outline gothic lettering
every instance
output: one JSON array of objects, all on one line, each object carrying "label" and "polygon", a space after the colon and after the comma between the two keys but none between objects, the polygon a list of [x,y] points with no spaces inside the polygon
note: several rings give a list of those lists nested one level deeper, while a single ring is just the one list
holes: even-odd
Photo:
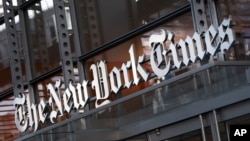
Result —
[{"label": "gothic lettering", "polygon": [[[135,48],[132,44],[128,52],[130,59],[126,63],[122,63],[121,68],[113,67],[109,73],[107,70],[107,65],[105,61],[100,61],[90,66],[90,70],[92,71],[93,79],[92,81],[84,80],[80,83],[73,84],[71,81],[66,89],[62,88],[61,80],[56,81],[55,85],[51,84],[47,84],[47,91],[50,96],[46,102],[43,98],[39,103],[33,103],[28,94],[27,95],[21,94],[14,99],[15,109],[15,122],[17,127],[20,132],[25,132],[30,126],[35,132],[39,127],[39,123],[45,123],[49,119],[51,123],[55,123],[56,119],[65,113],[69,113],[73,110],[83,110],[87,104],[90,96],[89,89],[92,88],[95,92],[96,99],[95,104],[95,108],[111,103],[109,98],[112,93],[116,94],[123,89],[129,89],[133,85],[137,85],[142,81],[148,81],[150,74],[143,66],[146,61],[144,54],[136,58]],[[213,56],[220,51],[223,53],[229,49],[235,41],[235,37],[233,29],[231,27],[231,19],[225,19],[221,24],[217,30],[212,24],[204,35],[195,32],[192,36],[187,36],[185,40],[180,39],[177,45],[174,41],[174,34],[161,28],[159,34],[154,34],[149,37],[149,46],[151,47],[151,51],[149,63],[150,63],[154,74],[158,77],[164,77],[174,68],[179,69],[183,66],[187,66],[199,60],[203,60],[207,54]],[[129,77],[131,73],[134,77]],[[102,111],[98,113],[104,112]]]},{"label": "gothic lettering", "polygon": [[116,94],[120,91],[122,87],[121,76],[120,70],[118,68],[114,67],[109,75],[110,77],[111,91],[112,91]]}]

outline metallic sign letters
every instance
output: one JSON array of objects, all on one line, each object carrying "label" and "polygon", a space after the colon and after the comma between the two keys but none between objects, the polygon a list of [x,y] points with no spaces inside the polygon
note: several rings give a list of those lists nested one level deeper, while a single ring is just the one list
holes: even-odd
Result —
[{"label": "metallic sign letters", "polygon": [[[143,81],[148,81],[150,73],[143,68],[142,64],[146,62],[146,59],[144,55],[139,56],[137,60],[135,53],[134,45],[131,45],[129,50],[130,60],[122,64],[121,68],[114,67],[110,73],[107,72],[106,61],[101,61],[90,66],[93,76],[93,81],[83,80],[83,82],[75,84],[69,83],[68,87],[64,90],[62,88],[62,83],[59,79],[54,85],[50,84],[47,85],[47,91],[50,96],[48,101],[41,99],[39,103],[37,104],[32,103],[28,94],[19,94],[19,96],[15,98],[14,102],[16,111],[15,112],[15,122],[17,127],[20,132],[25,132],[30,127],[34,132],[38,129],[40,123],[55,123],[55,119],[61,116],[65,113],[69,113],[73,110],[83,110],[90,98],[89,89],[94,89],[96,97],[95,106],[96,108],[110,103],[109,97],[112,93],[117,94],[122,89],[129,89],[131,86],[136,85]],[[223,52],[228,50],[233,44],[235,40],[235,36],[232,28],[231,27],[231,19],[225,19],[217,29],[212,24],[204,34],[199,34],[195,32],[192,37],[187,36],[185,40],[180,39],[178,43],[174,43],[174,34],[161,29],[159,34],[151,35],[149,38],[149,43],[152,49],[149,61],[151,65],[154,74],[159,77],[162,77],[169,73],[171,69],[179,69],[183,66],[187,66],[192,63],[194,63],[198,60],[203,60],[206,55],[214,56],[218,52]],[[166,42],[170,43],[167,47]]]}]

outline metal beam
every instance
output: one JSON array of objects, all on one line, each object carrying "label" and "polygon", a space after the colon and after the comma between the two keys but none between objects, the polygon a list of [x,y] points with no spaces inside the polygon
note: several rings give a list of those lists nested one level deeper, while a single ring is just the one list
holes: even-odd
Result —
[{"label": "metal beam", "polygon": [[[29,83],[29,81],[33,79],[34,75],[34,69],[32,67],[34,63],[34,59],[33,59],[31,54],[32,52],[28,44],[28,32],[27,30],[29,25],[28,20],[27,14],[25,10],[18,9],[18,13],[20,18],[19,19],[21,29],[20,27],[20,29],[21,37],[20,37],[22,48],[24,52],[25,62],[26,80],[28,82],[25,82],[28,87],[29,95],[29,96],[33,102],[34,103],[38,103],[38,97],[40,97],[36,95],[34,86]],[[21,4],[23,0],[18,0],[18,4]]]},{"label": "metal beam", "polygon": [[[78,21],[76,13],[75,1],[69,1],[69,6],[71,18],[73,34],[74,35],[73,39],[74,37],[74,43],[75,53],[77,58],[76,62],[77,60],[77,65],[79,80],[80,83],[84,81],[82,80],[86,80],[86,74],[85,76],[86,72],[84,70],[84,66],[83,61],[79,60],[79,58],[82,54],[83,51],[81,47],[80,37],[79,33],[80,31],[78,27],[77,21]],[[89,108],[87,105],[84,109],[84,111],[88,111],[89,109]]]},{"label": "metal beam", "polygon": [[6,27],[8,43],[8,49],[9,59],[11,71],[13,87],[14,94],[16,97],[24,92],[24,86],[22,78],[22,72],[20,54],[20,44],[18,43],[18,39],[16,30],[15,19],[15,8],[12,3],[12,0],[3,0],[4,16]]},{"label": "metal beam", "polygon": [[204,0],[190,0],[191,9],[193,17],[193,21],[195,29],[195,31],[199,33],[200,34],[204,32],[206,32],[206,31],[208,28],[207,20],[206,15],[206,11],[205,7]]},{"label": "metal beam", "polygon": [[200,122],[201,128],[202,137],[202,141],[206,141],[206,137],[205,132],[204,123],[203,116],[201,115],[199,115]]},{"label": "metal beam", "polygon": [[[69,6],[71,18],[73,34],[74,36],[74,46],[77,58],[80,56],[81,56],[82,52],[79,31],[80,33],[79,27],[78,29],[77,19],[75,3],[75,1],[69,1]],[[81,83],[82,81],[87,78],[85,78],[84,69],[82,61],[81,62],[78,58],[77,60],[77,64],[80,80]]]},{"label": "metal beam", "polygon": [[57,32],[59,40],[59,47],[61,60],[63,71],[64,81],[66,87],[69,83],[70,82],[74,82],[74,73],[73,66],[72,55],[70,45],[68,32],[67,25],[64,2],[63,0],[54,0],[54,8],[56,20],[57,30]]},{"label": "metal beam", "polygon": [[219,127],[218,123],[216,110],[214,110],[210,113],[209,114],[210,119],[209,120],[211,128],[213,140],[216,141],[221,141]]}]

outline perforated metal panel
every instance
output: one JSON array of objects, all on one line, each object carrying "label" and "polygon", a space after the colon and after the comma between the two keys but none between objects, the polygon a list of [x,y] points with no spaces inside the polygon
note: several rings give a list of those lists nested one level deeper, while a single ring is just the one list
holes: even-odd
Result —
[{"label": "perforated metal panel", "polygon": [[57,28],[59,41],[59,47],[61,59],[61,61],[63,69],[64,78],[64,82],[66,85],[69,84],[70,81],[74,82],[74,75],[73,66],[72,55],[70,45],[68,32],[67,25],[65,10],[64,1],[60,0],[54,0],[54,6],[56,21]]},{"label": "perforated metal panel", "polygon": [[24,87],[22,77],[22,72],[20,55],[18,39],[16,30],[15,19],[14,12],[15,14],[15,8],[13,5],[12,0],[3,0],[4,14],[4,18],[6,26],[7,35],[8,41],[8,48],[9,60],[11,69],[12,81],[13,85],[14,95],[17,96],[22,93],[23,93],[24,89]]}]

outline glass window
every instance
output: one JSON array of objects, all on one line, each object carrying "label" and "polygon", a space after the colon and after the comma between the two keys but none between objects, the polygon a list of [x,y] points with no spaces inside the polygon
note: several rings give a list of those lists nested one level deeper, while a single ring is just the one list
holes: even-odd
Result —
[{"label": "glass window", "polygon": [[16,127],[14,120],[15,115],[14,117],[15,108],[13,104],[14,99],[13,95],[12,97],[8,97],[3,99],[1,99],[0,106],[1,107],[0,110],[0,140],[14,140],[18,138],[19,137],[19,133]]},{"label": "glass window", "polygon": [[[192,36],[194,32],[191,15],[191,12],[182,15],[154,29],[134,38],[127,41],[113,48],[103,52],[89,59],[84,62],[86,67],[87,80],[91,80],[91,81],[95,79],[93,75],[93,69],[90,70],[91,66],[98,66],[102,60],[106,62],[105,64],[107,68],[107,73],[114,72],[116,68],[121,71],[120,73],[122,81],[122,86],[125,82],[122,71],[124,72],[122,69],[128,60],[130,61],[133,55],[132,50],[133,52],[132,45],[134,49],[135,59],[138,60],[138,57],[144,55],[148,58],[150,50],[149,43],[148,45],[149,36],[153,34],[160,34],[160,29],[164,29],[175,34],[175,38],[176,42],[180,39],[185,39],[188,35]],[[127,95],[150,86],[156,84],[156,79],[150,79],[149,81],[143,82],[133,86],[128,89],[124,89],[118,92],[120,94],[110,98],[113,99]],[[141,64],[143,68],[150,73],[152,72],[151,67],[149,62]],[[128,75],[130,76],[130,80],[132,80],[136,83],[133,74],[132,69],[128,69]],[[109,85],[111,92],[113,88],[110,83]],[[96,92],[95,93],[93,89],[92,96],[95,96]]]},{"label": "glass window", "polygon": [[9,62],[8,57],[8,43],[6,30],[4,30],[5,28],[5,24],[4,24],[0,26],[0,36],[1,34],[0,43],[0,68],[1,80],[5,80],[4,81],[0,81],[0,93],[12,87],[11,80],[11,74]]},{"label": "glass window", "polygon": [[29,20],[28,22],[29,24],[29,37],[30,49],[30,53],[32,60],[32,67],[34,71],[34,76],[37,76],[59,66],[60,64],[60,55],[58,47],[58,41],[56,33],[56,28],[55,19],[54,15],[53,2],[49,0],[43,0],[36,3],[32,6],[28,8],[27,12]]},{"label": "glass window", "polygon": [[170,0],[171,1],[159,0],[107,0],[106,1],[100,0],[93,1],[85,0],[76,0],[76,5],[77,17],[80,30],[81,38],[84,43],[82,44],[82,48],[84,52],[92,50],[132,30],[145,24],[149,23],[154,20],[164,16],[188,3],[188,0],[176,0],[178,1]]},{"label": "glass window", "polygon": [[[201,141],[202,139],[201,130],[198,130],[191,132],[181,135],[178,136],[170,139],[165,140],[168,141]],[[208,141],[210,141],[209,139]]]}]

